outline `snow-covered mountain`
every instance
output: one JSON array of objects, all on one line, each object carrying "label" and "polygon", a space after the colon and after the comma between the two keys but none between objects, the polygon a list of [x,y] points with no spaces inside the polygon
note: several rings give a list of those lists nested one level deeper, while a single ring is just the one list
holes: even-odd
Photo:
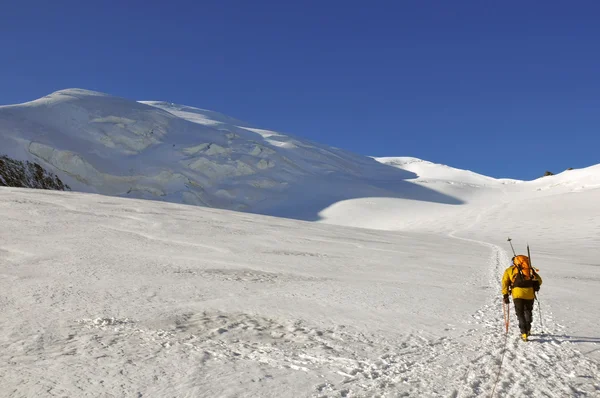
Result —
[{"label": "snow-covered mountain", "polygon": [[[82,194],[0,187],[0,396],[87,396],[310,397],[597,397],[600,390],[599,318],[600,164],[530,181],[496,179],[414,158],[369,158],[247,125],[218,113],[161,102],[140,103],[82,90],[65,90],[28,104],[0,107],[0,152],[20,161],[38,162]],[[531,343],[520,342],[513,309],[506,334],[500,291],[500,277],[512,258],[506,237],[512,237],[519,254],[531,243],[533,262],[544,279],[535,309]],[[327,225],[204,207],[124,198],[147,198],[321,221]]]},{"label": "snow-covered mountain", "polygon": [[[452,206],[466,203],[488,201],[490,196],[513,194],[513,186],[521,183],[517,196],[553,194],[559,191],[589,189],[600,185],[597,168],[566,173],[530,182],[493,178],[413,158],[370,158],[269,130],[252,127],[245,123],[215,112],[165,102],[145,101],[138,102],[82,89],[67,89],[28,103],[0,107],[0,153],[20,161],[37,162],[75,190],[123,197],[153,199],[311,220],[320,220],[331,223],[389,229],[407,226],[417,207],[432,215],[453,211]],[[402,226],[393,218],[402,216]],[[356,205],[362,215],[357,217]]]},{"label": "snow-covered mountain", "polygon": [[351,198],[370,196],[403,197],[454,203],[460,201],[405,182],[413,173],[383,165],[373,159],[275,132],[256,128],[218,113],[164,102],[137,102],[85,90],[71,89],[57,92],[43,98],[24,104],[0,107],[0,152],[19,160],[36,161],[58,176],[75,190],[128,197],[158,199],[167,201],[312,219],[318,219],[318,211],[332,203]]}]

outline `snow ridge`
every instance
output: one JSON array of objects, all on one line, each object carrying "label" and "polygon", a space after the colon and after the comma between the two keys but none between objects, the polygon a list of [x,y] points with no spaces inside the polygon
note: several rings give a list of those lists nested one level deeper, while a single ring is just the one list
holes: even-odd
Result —
[{"label": "snow ridge", "polygon": [[[210,111],[163,102],[137,102],[100,93],[78,89],[67,89],[24,104],[0,107],[0,140],[3,152],[16,159],[39,162],[78,191],[136,198],[156,199],[173,202],[280,215],[304,214],[304,218],[317,219],[319,211],[327,204],[356,196],[378,196],[403,197],[411,173],[384,165],[372,159],[272,131],[255,128],[232,118]],[[413,195],[421,200],[432,200],[458,203],[456,199],[415,187],[418,191]],[[307,194],[311,190],[321,202],[311,204]],[[384,185],[385,180],[394,183]]]},{"label": "snow ridge", "polygon": [[37,163],[77,191],[133,198],[149,199],[256,213],[343,225],[383,229],[399,229],[423,224],[422,213],[433,219],[455,215],[457,205],[495,203],[498,197],[521,199],[592,190],[600,188],[600,165],[530,181],[496,179],[472,172],[409,157],[370,158],[281,133],[256,127],[216,112],[162,101],[135,101],[81,89],[66,89],[24,104],[0,107],[0,153],[17,160]]}]

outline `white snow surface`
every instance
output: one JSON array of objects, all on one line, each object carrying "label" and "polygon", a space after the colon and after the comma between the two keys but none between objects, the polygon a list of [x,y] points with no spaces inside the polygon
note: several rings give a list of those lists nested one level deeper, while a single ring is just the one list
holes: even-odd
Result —
[{"label": "white snow surface", "polygon": [[414,173],[382,164],[374,159],[276,132],[257,128],[215,112],[164,102],[138,102],[82,89],[67,89],[28,103],[0,107],[0,152],[18,160],[31,160],[39,163],[77,191],[135,198],[152,199],[297,218],[312,221],[320,219],[319,212],[334,203],[352,198],[373,197],[409,198],[459,204],[457,200],[405,180],[416,177]]},{"label": "white snow surface", "polygon": [[[401,231],[383,231],[306,222],[195,206],[76,193],[0,188],[0,397],[80,396],[279,397],[490,397],[563,397],[598,397],[600,393],[599,309],[600,267],[597,255],[600,228],[599,189],[510,201],[503,197],[487,206],[479,204],[447,205],[460,212],[444,214],[434,224],[427,216],[429,201],[411,211],[422,211],[423,226],[412,225]],[[500,293],[500,276],[512,257],[505,240],[510,233],[519,252],[530,242],[533,260],[545,280],[535,310],[531,342],[521,343],[512,310],[509,334],[505,334]]]},{"label": "white snow surface", "polygon": [[543,197],[561,192],[583,191],[600,188],[599,165],[529,182],[506,179],[495,179],[472,172],[409,157],[370,158],[269,130],[261,129],[216,112],[166,102],[129,100],[83,89],[66,89],[28,103],[0,107],[0,152],[15,159],[38,162],[76,191],[197,205],[336,224],[393,230],[406,227],[420,219],[414,207],[426,204],[430,215],[436,217],[448,211],[453,214],[465,203],[488,203],[499,195]]},{"label": "white snow surface", "polygon": [[[491,397],[558,397],[600,397],[600,337],[598,295],[600,288],[600,164],[530,181],[498,179],[414,158],[368,158],[249,125],[214,112],[163,102],[136,102],[74,88],[28,103],[0,108],[0,152],[20,160],[37,161],[81,193],[0,188],[0,397],[78,396],[277,397]],[[534,311],[533,341],[521,343],[512,307],[509,334],[505,334],[499,281],[512,256],[507,237],[512,237],[518,254],[531,244],[533,262],[545,280]]]},{"label": "white snow surface", "polygon": [[[479,213],[488,208],[509,203],[517,203],[521,204],[525,201],[546,201],[548,197],[565,194],[598,192],[600,185],[600,164],[581,169],[569,170],[553,176],[544,177],[531,181],[524,181],[508,179],[496,179],[465,170],[458,169],[414,158],[399,157],[395,158],[376,158],[383,163],[413,173],[416,177],[407,179],[406,182],[418,187],[427,188],[429,192],[435,192],[441,197],[452,198],[454,202],[450,201],[422,200],[412,198],[366,197],[338,201],[319,212],[320,221],[339,225],[356,226],[386,230],[413,229],[435,231],[442,229],[447,231],[469,222],[475,208]],[[538,214],[541,209],[534,209],[534,214]],[[519,221],[508,216],[515,224]],[[592,209],[592,215],[598,212]],[[543,214],[552,218],[552,214]]]}]

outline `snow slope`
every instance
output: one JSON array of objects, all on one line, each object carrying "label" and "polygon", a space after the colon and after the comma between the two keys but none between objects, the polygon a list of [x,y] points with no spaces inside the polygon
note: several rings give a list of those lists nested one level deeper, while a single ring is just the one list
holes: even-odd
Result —
[{"label": "snow slope", "polygon": [[[600,349],[598,293],[600,286],[600,206],[600,165],[530,181],[497,179],[413,158],[368,158],[274,132],[256,128],[214,112],[162,102],[135,102],[83,90],[65,90],[28,104],[0,107],[0,151],[14,158],[39,162],[76,190],[117,196],[162,200],[158,202],[86,194],[0,188],[0,396],[275,396],[489,397],[494,390],[497,397],[600,397]],[[519,342],[513,314],[509,334],[504,334],[499,280],[512,255],[505,239],[511,235],[520,254],[529,242],[534,263],[545,280],[534,315],[534,339],[529,345]],[[166,202],[179,202],[316,221],[312,223]]]},{"label": "snow slope", "polygon": [[528,181],[505,179],[495,179],[472,172],[413,158],[402,157],[398,158],[376,158],[381,162],[414,174],[416,176],[407,180],[416,186],[426,187],[430,190],[458,200],[461,206],[450,206],[443,202],[411,200],[406,198],[376,197],[367,197],[344,200],[335,203],[319,212],[322,221],[333,224],[389,230],[410,229],[435,231],[441,228],[449,229],[457,228],[461,225],[467,225],[473,221],[473,214],[480,214],[488,208],[506,203],[519,203],[530,200],[535,201],[558,195],[577,193],[597,192],[600,187],[600,164],[581,169],[565,171],[559,174]]},{"label": "snow slope", "polygon": [[530,182],[492,178],[471,172],[412,158],[369,158],[268,130],[255,128],[243,122],[215,112],[165,102],[147,101],[137,102],[101,93],[78,89],[67,89],[25,104],[0,107],[0,152],[18,160],[38,162],[75,190],[134,198],[154,199],[344,225],[393,230],[424,224],[423,214],[434,223],[437,218],[461,214],[463,203],[487,205],[507,196],[510,200],[551,195],[561,192],[584,191],[600,187],[599,166],[571,171]]},{"label": "snow slope", "polygon": [[373,159],[275,132],[256,128],[215,112],[163,102],[137,102],[100,93],[78,89],[61,90],[29,103],[0,107],[0,152],[17,160],[37,161],[75,190],[135,198],[144,198],[314,220],[318,220],[320,211],[332,204],[344,200],[363,197],[406,198],[459,205],[459,200],[407,181],[414,173],[385,165]]},{"label": "snow slope", "polygon": [[[464,224],[453,225],[454,218],[439,219],[436,231],[408,231],[380,231],[304,222],[207,208],[77,193],[0,188],[0,345],[0,397],[74,396],[283,397],[489,397],[495,388],[495,397],[597,397],[600,393],[600,364],[597,294],[600,284],[597,257],[600,189],[516,202],[498,203],[483,210],[477,205],[454,206],[473,212]],[[498,280],[510,259],[504,233],[512,233],[519,251],[527,238],[532,245],[534,260],[545,280],[541,293],[543,326],[535,308],[532,342],[519,342],[514,318],[505,338]]]}]

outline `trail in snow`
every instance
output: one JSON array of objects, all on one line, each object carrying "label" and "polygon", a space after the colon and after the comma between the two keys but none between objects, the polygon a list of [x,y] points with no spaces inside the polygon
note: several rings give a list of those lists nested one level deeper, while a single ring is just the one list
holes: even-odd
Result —
[{"label": "trail in snow", "polygon": [[[513,309],[511,308],[510,328],[506,348],[504,343],[503,317],[499,289],[501,276],[510,257],[501,248],[488,243],[493,252],[490,262],[490,285],[496,288],[486,304],[474,316],[475,322],[483,326],[482,333],[472,335],[474,342],[467,357],[471,359],[464,381],[468,391],[460,391],[457,396],[466,397],[484,396],[492,391],[496,375],[500,374],[499,384],[496,389],[496,397],[518,397],[527,396],[536,397],[595,396],[600,393],[600,386],[590,379],[590,375],[597,374],[600,369],[597,363],[586,358],[577,350],[574,344],[564,337],[564,327],[554,321],[551,308],[545,307],[542,314],[544,330],[541,329],[537,308],[535,310],[531,342],[525,343],[520,340]],[[500,361],[504,350],[506,350],[505,358],[501,368]]]},{"label": "trail in snow", "polygon": [[[600,391],[598,364],[577,351],[578,343],[564,336],[567,330],[556,322],[552,306],[542,298],[545,334],[539,335],[539,322],[535,319],[533,342],[521,343],[514,322],[505,348],[499,279],[510,257],[493,243],[462,237],[480,229],[479,222],[487,221],[498,209],[477,210],[475,221],[446,237],[431,233],[387,232],[347,228],[151,202],[110,199],[92,195],[0,189],[0,217],[7,229],[0,230],[0,308],[5,315],[0,321],[0,396],[193,396],[424,397],[489,397],[499,371],[498,397],[596,397]],[[500,370],[500,358],[506,348],[505,361]]]},{"label": "trail in snow", "polygon": [[[492,396],[492,390],[495,397],[559,397],[572,396],[577,397],[600,396],[600,384],[592,375],[600,373],[600,366],[594,361],[586,357],[577,349],[574,341],[564,333],[565,327],[554,320],[551,306],[545,305],[540,320],[539,301],[535,302],[533,315],[532,334],[530,341],[525,343],[520,340],[517,320],[511,299],[509,336],[505,336],[501,296],[501,278],[505,269],[510,265],[512,256],[497,245],[487,242],[458,236],[459,230],[448,234],[457,239],[476,243],[488,247],[492,252],[488,265],[490,294],[485,305],[473,316],[476,324],[484,326],[481,332],[466,335],[475,342],[466,351],[469,359],[466,372],[463,378],[465,388],[459,390],[454,397],[467,397]],[[487,213],[492,213],[494,206],[477,215],[475,222],[464,229],[471,229],[483,219]],[[537,296],[543,303],[543,288]]]}]

